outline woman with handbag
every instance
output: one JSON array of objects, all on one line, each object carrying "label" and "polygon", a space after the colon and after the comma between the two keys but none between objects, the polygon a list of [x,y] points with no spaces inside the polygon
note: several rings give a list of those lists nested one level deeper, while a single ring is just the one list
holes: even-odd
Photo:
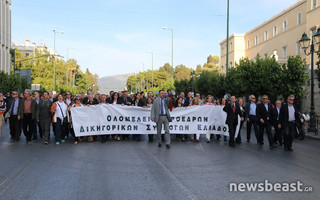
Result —
[{"label": "woman with handbag", "polygon": [[52,104],[51,110],[50,110],[53,115],[52,121],[54,126],[55,133],[56,145],[58,145],[60,144],[60,140],[63,144],[65,142],[65,138],[67,131],[69,120],[69,116],[68,107],[66,103],[64,102],[64,98],[62,94],[59,94],[58,97],[58,101]]}]

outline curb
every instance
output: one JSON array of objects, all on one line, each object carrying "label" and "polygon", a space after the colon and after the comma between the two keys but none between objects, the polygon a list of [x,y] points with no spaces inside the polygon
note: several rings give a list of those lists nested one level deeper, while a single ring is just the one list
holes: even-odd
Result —
[{"label": "curb", "polygon": [[320,136],[315,136],[313,133],[313,135],[308,133],[304,136],[307,138],[316,140],[320,140]]}]

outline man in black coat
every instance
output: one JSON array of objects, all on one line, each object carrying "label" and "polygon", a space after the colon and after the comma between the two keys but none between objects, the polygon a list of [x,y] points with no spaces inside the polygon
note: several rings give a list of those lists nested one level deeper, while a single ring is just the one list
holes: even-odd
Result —
[{"label": "man in black coat", "polygon": [[281,128],[279,128],[280,120],[280,114],[282,102],[279,100],[277,100],[276,103],[276,105],[273,110],[272,118],[272,122],[275,130],[275,134],[273,139],[274,143],[274,144],[278,144],[278,142],[281,146],[283,144]]},{"label": "man in black coat", "polygon": [[236,97],[234,96],[231,97],[231,102],[228,102],[223,109],[227,114],[226,122],[224,122],[228,125],[229,131],[229,146],[231,147],[235,147],[235,142],[234,137],[235,139],[235,134],[236,128],[238,124],[238,116],[240,116],[242,121],[245,119],[242,116],[241,118],[241,113],[239,105],[236,102]]},{"label": "man in black coat", "polygon": [[133,104],[132,100],[128,95],[128,91],[123,91],[123,95],[120,99],[122,104],[124,105],[131,106]]},{"label": "man in black coat", "polygon": [[253,125],[257,142],[258,144],[259,142],[259,133],[258,122],[256,114],[256,109],[257,105],[255,95],[250,95],[249,98],[250,101],[246,104],[245,109],[247,125],[247,142],[250,142],[251,136],[251,129],[252,125]]},{"label": "man in black coat", "polygon": [[282,128],[283,132],[284,140],[284,150],[287,151],[293,151],[292,146],[293,139],[295,128],[295,123],[298,122],[299,118],[299,115],[297,107],[293,104],[295,97],[292,95],[290,95],[287,99],[287,104],[285,104],[281,107],[280,114],[280,121],[279,128]]},{"label": "man in black coat", "polygon": [[264,134],[264,130],[265,128],[267,133],[269,144],[270,149],[272,149],[276,148],[276,147],[273,142],[273,139],[271,131],[272,121],[272,117],[273,107],[271,103],[269,103],[269,100],[267,95],[263,95],[262,100],[264,101],[260,104],[258,104],[256,112],[257,116],[257,118],[259,121],[259,146],[263,146],[264,142],[263,143]]},{"label": "man in black coat", "polygon": [[186,107],[191,105],[193,98],[192,92],[188,92],[188,96],[185,100],[184,105]]}]

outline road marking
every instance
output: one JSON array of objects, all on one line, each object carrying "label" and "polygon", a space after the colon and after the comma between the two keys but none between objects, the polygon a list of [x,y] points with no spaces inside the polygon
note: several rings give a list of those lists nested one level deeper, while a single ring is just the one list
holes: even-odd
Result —
[{"label": "road marking", "polygon": [[38,159],[34,158],[28,161],[17,170],[13,173],[7,178],[2,182],[0,184],[0,196],[2,195],[7,188],[9,188],[10,185],[23,173],[26,169],[30,167],[31,163],[37,160]]},{"label": "road marking", "polygon": [[177,184],[184,192],[184,193],[188,195],[188,199],[193,200],[198,200],[198,198],[189,190],[191,189],[186,188],[178,179],[170,170],[163,162],[154,155],[152,154],[153,157],[156,161],[169,176],[174,180]]}]

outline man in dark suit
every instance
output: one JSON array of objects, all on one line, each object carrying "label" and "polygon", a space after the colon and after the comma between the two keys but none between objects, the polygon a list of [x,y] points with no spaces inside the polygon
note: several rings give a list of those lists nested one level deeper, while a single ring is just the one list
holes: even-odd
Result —
[{"label": "man in dark suit", "polygon": [[228,102],[223,109],[227,114],[226,122],[224,122],[228,125],[229,131],[229,146],[231,147],[235,147],[235,134],[236,128],[238,124],[238,116],[242,118],[240,119],[243,121],[244,119],[241,115],[240,107],[239,106],[236,102],[236,97],[234,96],[231,97],[231,102]]},{"label": "man in dark suit", "polygon": [[11,142],[18,142],[20,138],[21,132],[21,117],[23,114],[23,103],[20,98],[19,100],[19,95],[18,91],[13,91],[12,93],[12,97],[9,101],[7,108],[6,113],[9,112],[10,116],[9,120],[10,126]]},{"label": "man in dark suit", "polygon": [[[126,91],[121,92],[123,93],[119,100],[121,101],[121,104],[129,106],[131,106],[133,103],[132,99],[128,96],[128,91],[124,90]],[[123,134],[122,136],[124,140],[129,139],[129,136],[131,135],[127,134]],[[152,142],[153,140],[153,136],[154,135],[150,134],[147,136],[149,137],[149,141]]]},{"label": "man in dark suit", "polygon": [[254,95],[250,95],[249,98],[250,101],[246,104],[245,108],[246,118],[245,118],[247,122],[247,142],[250,142],[251,136],[251,129],[252,125],[253,125],[257,142],[258,144],[259,136],[258,121],[256,115],[256,109],[257,105],[255,96]]},{"label": "man in dark suit", "polygon": [[277,126],[280,124],[280,114],[281,106],[282,102],[279,100],[276,101],[276,106],[273,110],[272,118],[272,122],[275,130],[275,134],[273,139],[274,143],[274,144],[278,144],[278,142],[281,146],[283,142],[282,137],[281,130],[282,129]]},{"label": "man in dark suit", "polygon": [[276,148],[276,147],[273,142],[273,139],[271,131],[273,106],[270,102],[269,104],[269,100],[267,95],[263,95],[262,100],[264,101],[260,104],[258,104],[256,112],[257,116],[257,118],[259,121],[259,140],[258,145],[262,147],[264,143],[263,141],[264,135],[264,130],[265,128],[267,133],[269,144],[270,149],[272,149]]},{"label": "man in dark suit", "polygon": [[188,96],[184,103],[184,105],[185,107],[190,106],[192,101],[193,97],[191,92],[188,92]]},{"label": "man in dark suit", "polygon": [[296,106],[292,103],[294,103],[295,96],[291,95],[287,98],[287,104],[283,105],[281,108],[280,112],[280,116],[279,120],[280,120],[279,128],[282,128],[284,137],[284,150],[287,151],[293,151],[292,146],[293,139],[295,130],[295,123],[298,122],[299,118],[298,110]]},{"label": "man in dark suit", "polygon": [[[87,93],[87,97],[86,97],[82,100],[82,104],[89,105],[87,104],[91,105],[95,105],[100,103],[99,102],[95,97],[94,99],[93,92],[90,90],[88,90]],[[93,96],[93,101],[92,99],[90,100],[89,101],[89,96]],[[91,103],[88,102],[91,101]]]},{"label": "man in dark suit", "polygon": [[161,147],[162,145],[162,138],[161,136],[162,124],[164,124],[165,134],[166,146],[169,150],[171,139],[170,141],[169,122],[173,121],[172,120],[170,115],[170,111],[168,108],[168,102],[166,98],[165,97],[165,92],[164,90],[160,90],[159,93],[159,98],[155,99],[152,106],[151,111],[151,120],[155,122],[157,127],[158,143],[158,147]]},{"label": "man in dark suit", "polygon": [[122,104],[124,105],[131,106],[133,103],[131,98],[129,97],[128,96],[128,91],[123,91],[123,95],[120,99]]},{"label": "man in dark suit", "polygon": [[36,120],[36,114],[37,104],[35,100],[31,98],[32,93],[31,92],[30,90],[26,89],[24,92],[24,98],[19,100],[23,102],[23,115],[21,115],[22,124],[22,128],[25,136],[26,138],[26,142],[29,144],[31,144],[31,139],[34,127],[34,120]]}]

